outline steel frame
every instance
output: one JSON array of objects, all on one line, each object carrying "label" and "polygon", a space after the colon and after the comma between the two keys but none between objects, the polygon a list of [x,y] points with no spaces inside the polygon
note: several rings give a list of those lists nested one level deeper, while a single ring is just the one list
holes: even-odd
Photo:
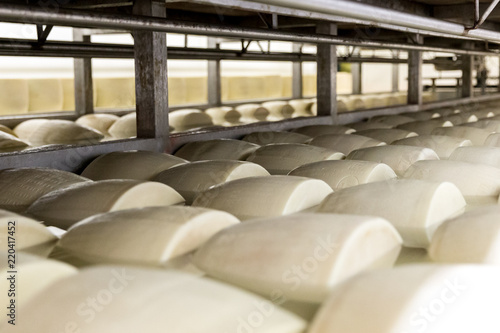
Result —
[{"label": "steel frame", "polygon": [[[376,13],[383,13],[380,18],[367,14],[372,6],[341,0],[327,3],[326,8],[317,7],[323,0],[299,1],[291,0],[277,1],[271,6],[252,1],[236,0],[192,0],[193,3],[212,4],[274,14],[271,26],[267,29],[177,21],[164,18],[165,8],[152,0],[136,0],[133,7],[133,15],[66,9],[48,11],[40,8],[6,4],[0,4],[0,21],[38,24],[39,37],[38,41],[12,40],[0,40],[0,55],[66,56],[75,57],[75,83],[76,113],[63,113],[51,115],[56,118],[73,118],[77,115],[93,112],[91,62],[92,57],[134,58],[136,66],[136,86],[138,122],[138,138],[76,147],[71,146],[46,148],[3,154],[0,158],[0,169],[25,166],[42,166],[74,171],[81,169],[89,160],[105,152],[136,149],[172,152],[185,142],[218,138],[237,138],[254,131],[283,130],[314,124],[348,123],[381,114],[393,114],[500,99],[500,93],[475,97],[465,92],[470,86],[463,84],[463,98],[450,101],[422,104],[422,62],[422,51],[447,52],[464,55],[464,83],[472,82],[471,73],[473,55],[499,55],[496,51],[475,50],[471,48],[448,48],[425,45],[417,37],[417,42],[399,43],[336,36],[336,22],[364,24],[411,33],[465,40],[489,39],[500,43],[500,33],[478,28],[464,35],[463,26],[434,19],[419,19],[414,15],[390,12],[395,15],[387,19],[388,9],[377,9]],[[168,59],[205,59],[210,61],[209,80],[211,88],[208,106],[220,105],[220,60],[227,59],[290,61],[294,63],[293,89],[295,98],[301,98],[301,62],[306,61],[318,61],[318,117],[292,119],[270,123],[251,124],[221,129],[169,134],[168,129],[167,49],[164,40],[166,32],[211,36],[210,49],[168,48]],[[335,86],[337,64],[336,45],[344,45],[409,51],[410,88],[408,94],[408,105],[337,114]],[[212,37],[220,37],[258,40],[282,40],[299,44],[310,43],[319,45],[317,55],[303,54],[296,45],[292,53],[242,52],[217,49],[217,39]],[[85,33],[94,28],[133,31],[136,46],[93,44]],[[309,12],[309,18],[317,21],[316,33],[301,33],[276,29],[279,22],[278,15],[299,16]],[[83,32],[75,29],[74,43],[53,42],[45,41],[51,28],[58,25],[85,28]],[[369,59],[351,55],[348,59],[353,62],[373,62],[404,63],[405,59]],[[438,25],[431,27],[425,25],[432,21]],[[26,118],[16,116],[12,121]],[[342,10],[340,3],[348,6]]]}]

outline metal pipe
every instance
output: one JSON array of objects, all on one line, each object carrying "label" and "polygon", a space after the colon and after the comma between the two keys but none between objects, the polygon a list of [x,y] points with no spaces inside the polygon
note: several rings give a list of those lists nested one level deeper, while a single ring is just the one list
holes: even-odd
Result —
[{"label": "metal pipe", "polygon": [[[313,34],[295,33],[273,30],[244,28],[221,25],[212,25],[179,21],[175,21],[149,17],[117,14],[111,14],[61,9],[52,12],[35,7],[16,5],[1,5],[0,10],[0,20],[10,22],[60,25],[65,26],[106,28],[132,30],[141,30],[200,35],[237,38],[247,38],[259,40],[276,40],[320,44],[346,45],[405,50],[416,50],[438,52],[448,52],[458,54],[481,55],[493,55],[498,53],[457,49],[395,43],[389,43],[324,35]],[[500,33],[488,31],[490,41],[496,40],[500,42]],[[433,19],[419,18],[427,24],[427,20],[440,22],[450,28],[457,25]],[[478,38],[482,36],[483,29],[476,29],[475,34]],[[349,1],[337,0],[327,3],[336,5],[338,1],[342,3]],[[393,11],[398,14],[413,15]],[[319,0],[311,0],[315,4]],[[457,31],[456,27],[453,31]]]},{"label": "metal pipe", "polygon": [[[283,16],[302,17],[306,17],[313,20],[328,21],[340,23],[345,23],[362,26],[366,26],[414,34],[421,34],[438,37],[447,38],[455,38],[467,40],[476,39],[468,36],[461,36],[445,33],[419,29],[410,28],[381,22],[376,22],[345,17],[341,16],[322,13],[317,13],[309,11],[279,6],[260,3],[254,1],[238,0],[191,0],[192,3],[206,5],[214,7],[227,7],[233,9],[238,9],[252,11],[260,13],[276,13]],[[360,35],[364,34],[361,30]]]},{"label": "metal pipe", "polygon": [[478,22],[476,26],[477,27],[483,24],[491,13],[493,11],[500,1],[500,0],[494,0],[489,6],[483,14]]},{"label": "metal pipe", "polygon": [[380,22],[427,31],[432,31],[442,33],[446,33],[459,36],[467,35],[492,42],[500,42],[500,33],[488,30],[480,29],[475,29],[475,34],[470,34],[468,30],[460,24],[445,21],[433,18],[424,17],[395,10],[383,8],[353,1],[339,0],[310,0],[306,1],[300,0],[256,0],[259,2],[274,5],[306,10],[314,12],[349,17],[364,20],[371,22]]}]

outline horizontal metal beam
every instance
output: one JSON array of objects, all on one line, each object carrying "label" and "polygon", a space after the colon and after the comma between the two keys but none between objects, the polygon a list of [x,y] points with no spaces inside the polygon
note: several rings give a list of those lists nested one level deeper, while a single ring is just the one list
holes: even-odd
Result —
[{"label": "horizontal metal beam", "polygon": [[[258,40],[276,40],[309,43],[360,46],[374,48],[381,48],[407,50],[417,50],[439,52],[448,52],[460,54],[492,55],[496,52],[490,52],[456,49],[397,43],[380,42],[362,39],[346,38],[317,34],[310,34],[263,29],[252,29],[235,26],[215,25],[210,25],[194,22],[184,22],[168,20],[157,18],[128,15],[100,13],[87,11],[61,9],[57,11],[47,11],[38,7],[33,7],[17,5],[1,5],[0,10],[0,21],[23,23],[46,24],[79,27],[87,27],[135,30],[141,30],[213,36],[240,38],[248,38]],[[481,33],[483,29],[471,30],[479,39],[488,38],[492,41],[500,41],[500,33],[495,32]],[[346,1],[339,1],[327,2],[333,4]],[[457,29],[452,29],[454,33]]]},{"label": "horizontal metal beam", "polygon": [[370,5],[360,2],[341,0],[329,1],[331,0],[310,0],[306,1],[300,0],[258,0],[257,2],[309,11],[317,13],[336,15],[374,22],[383,23],[427,31],[450,34],[457,36],[468,36],[497,43],[500,43],[500,32],[493,31],[482,29],[469,30],[461,24],[453,23],[429,17],[422,16],[395,10]]},{"label": "horizontal metal beam", "polygon": [[152,139],[132,139],[128,140],[110,141],[102,143],[84,146],[73,146],[43,147],[20,152],[16,152],[0,154],[0,169],[18,168],[25,167],[42,167],[53,168],[78,173],[97,156],[114,151],[135,150],[144,150],[153,151],[157,150],[159,145],[158,140]]},{"label": "horizontal metal beam", "polygon": [[192,0],[189,2],[200,4],[210,5],[214,7],[220,6],[263,13],[274,13],[285,16],[302,17],[306,17],[310,19],[343,23],[354,25],[358,38],[367,38],[366,34],[372,29],[377,28],[397,31],[406,33],[421,34],[438,37],[466,39],[476,39],[468,36],[456,36],[445,33],[440,33],[423,29],[417,29],[401,26],[368,20],[355,19],[355,18],[309,11],[266,3],[260,3],[256,1],[238,0]]}]

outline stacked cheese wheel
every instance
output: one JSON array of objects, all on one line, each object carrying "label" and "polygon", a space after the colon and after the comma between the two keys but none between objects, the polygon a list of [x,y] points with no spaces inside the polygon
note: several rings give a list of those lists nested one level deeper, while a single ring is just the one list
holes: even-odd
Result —
[{"label": "stacked cheese wheel", "polygon": [[[482,109],[477,112],[457,113],[440,110],[378,117],[351,125],[312,125],[288,131],[252,132],[240,140],[226,139],[190,142],[170,154],[139,151],[113,152],[94,158],[79,175],[52,169],[26,168],[0,171],[0,254],[6,257],[0,264],[0,270],[6,274],[8,228],[15,222],[19,268],[24,277],[17,286],[24,291],[19,301],[19,313],[23,314],[16,327],[8,324],[9,316],[0,319],[1,332],[58,332],[70,329],[85,332],[215,332],[306,333],[341,332],[345,333],[458,332],[499,332],[500,324],[496,315],[500,297],[500,201],[500,152],[495,134],[500,128],[489,110]],[[259,108],[249,105],[237,110],[182,111],[195,122],[211,117],[223,126],[261,116]],[[85,117],[78,122],[108,136],[118,121],[109,117]],[[274,119],[295,117],[284,103],[271,103],[266,110]],[[306,100],[289,105],[305,110]],[[225,117],[231,111],[239,112],[240,117]]]}]

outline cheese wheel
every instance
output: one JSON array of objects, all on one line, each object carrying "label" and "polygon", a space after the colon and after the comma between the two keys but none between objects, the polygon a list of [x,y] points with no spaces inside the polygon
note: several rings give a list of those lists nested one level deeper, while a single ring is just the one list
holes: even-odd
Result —
[{"label": "cheese wheel", "polygon": [[51,192],[41,197],[30,206],[27,212],[31,215],[46,223],[63,229],[67,229],[78,221],[96,214],[127,209],[154,206],[164,206],[181,204],[185,201],[177,192],[168,186],[155,182],[147,182],[131,180],[104,180],[102,181],[80,183],[63,189]]},{"label": "cheese wheel", "polygon": [[500,222],[498,218],[500,211],[500,206],[494,205],[470,211],[456,218],[443,223],[436,232],[429,248],[429,255],[434,261],[446,263],[471,263],[492,264],[496,265],[500,264]]},{"label": "cheese wheel", "polygon": [[488,130],[492,132],[500,132],[500,120],[488,119],[483,119],[476,122],[470,123],[466,125],[469,127],[473,127],[480,128]]},{"label": "cheese wheel", "polygon": [[197,196],[192,206],[205,207],[225,211],[230,213],[241,220],[248,220],[253,218],[266,217],[272,217],[291,214],[310,208],[319,204],[332,190],[324,181],[302,177],[274,176],[268,176],[266,177],[253,177],[235,180],[213,187]]},{"label": "cheese wheel", "polygon": [[344,160],[340,161],[323,161],[307,164],[299,167],[293,170],[288,174],[291,176],[299,176],[313,178],[323,180],[335,191],[340,189],[363,184],[397,178],[395,172],[387,165],[380,163],[365,161]]},{"label": "cheese wheel", "polygon": [[118,116],[111,114],[104,114],[87,114],[80,117],[75,121],[77,124],[92,128],[96,130],[105,135],[109,135],[108,129],[120,118]]},{"label": "cheese wheel", "polygon": [[347,98],[346,97],[345,102],[349,111],[360,110],[368,108],[368,107],[365,103],[365,102],[362,98],[354,96],[351,96]]},{"label": "cheese wheel", "polygon": [[340,288],[336,288],[327,301],[323,304],[311,325],[308,333],[338,332],[349,333],[415,333],[419,332],[434,333],[452,332],[457,333],[479,332],[490,333],[498,332],[500,328],[498,313],[500,290],[498,283],[500,276],[500,268],[492,266],[464,265],[447,266],[426,264],[424,265],[408,265],[389,270],[382,270],[358,276],[348,281]]},{"label": "cheese wheel", "polygon": [[402,113],[399,115],[409,117],[414,119],[414,121],[424,121],[429,120],[435,118],[441,117],[441,115],[435,112],[431,111],[419,111],[415,112],[410,112]]},{"label": "cheese wheel", "polygon": [[[284,299],[321,303],[335,286],[355,275],[369,270],[392,267],[401,249],[401,237],[390,223],[381,218],[350,215],[320,214],[297,214],[290,216],[257,220],[250,223],[241,224],[221,231],[210,239],[196,251],[193,260],[195,265],[213,277],[271,298],[279,291]],[[283,249],[294,249],[291,251],[283,251]]]},{"label": "cheese wheel", "polygon": [[247,159],[247,161],[258,164],[265,168],[271,175],[286,175],[292,170],[302,165],[323,160],[338,160],[346,158],[344,154],[334,150],[302,144],[287,144],[271,144],[261,147],[253,152]]},{"label": "cheese wheel", "polygon": [[124,139],[133,137],[137,137],[136,113],[135,112],[127,114],[121,117],[112,124],[108,130],[109,134],[116,139]]},{"label": "cheese wheel", "polygon": [[304,144],[311,140],[311,137],[302,134],[291,132],[269,131],[262,132],[256,132],[249,134],[242,138],[243,141],[250,142],[259,145],[265,145],[273,143],[293,143]]},{"label": "cheese wheel", "polygon": [[360,122],[356,123],[352,123],[347,125],[357,131],[360,131],[372,129],[389,129],[393,127],[392,125],[386,123],[380,122]]},{"label": "cheese wheel", "polygon": [[383,108],[388,106],[388,99],[385,97],[381,96],[377,95],[379,96],[365,96],[361,97],[367,109],[376,108]]},{"label": "cheese wheel", "polygon": [[437,128],[432,131],[432,135],[443,135],[447,136],[460,138],[467,139],[471,141],[473,145],[483,145],[488,137],[492,132],[488,130],[470,127],[462,126],[457,126],[455,127],[447,127]]},{"label": "cheese wheel", "polygon": [[386,124],[392,127],[395,127],[402,124],[411,122],[415,121],[413,118],[401,115],[384,115],[380,116],[375,116],[373,117],[368,121],[373,122],[378,122]]},{"label": "cheese wheel", "polygon": [[28,144],[17,137],[17,136],[6,133],[8,132],[2,131],[0,129],[0,152],[5,151],[15,150],[19,150],[28,147]]},{"label": "cheese wheel", "polygon": [[310,145],[321,147],[334,150],[339,151],[346,155],[347,155],[354,150],[362,148],[387,145],[384,142],[367,137],[355,134],[328,134],[326,135],[321,135],[316,137],[309,142]]},{"label": "cheese wheel", "polygon": [[236,107],[235,110],[241,114],[241,121],[246,123],[250,122],[265,121],[270,113],[266,108],[260,105],[256,104],[243,104]]},{"label": "cheese wheel", "polygon": [[125,179],[148,180],[153,178],[161,172],[176,165],[186,163],[187,161],[171,155],[146,151],[126,151],[124,152],[113,152],[101,155],[92,161],[82,172],[82,176],[94,180],[117,179]]},{"label": "cheese wheel", "polygon": [[414,132],[398,129],[368,129],[370,130],[357,131],[355,134],[368,137],[384,142],[388,144],[392,143],[394,141],[399,140],[405,138],[417,136],[418,134]]},{"label": "cheese wheel", "polygon": [[[292,117],[308,117],[313,115],[311,111],[311,108],[314,102],[310,99],[299,99],[297,100],[290,100],[288,103],[293,107],[294,111],[292,115]],[[339,103],[337,108],[339,109]]]},{"label": "cheese wheel", "polygon": [[[7,327],[4,333],[17,332],[35,332],[42,333],[65,332],[67,328],[76,328],[82,333],[100,332],[115,333],[132,333],[143,332],[154,333],[219,332],[290,333],[301,333],[305,331],[307,324],[304,320],[274,305],[265,299],[226,284],[173,270],[162,270],[115,266],[99,266],[86,269],[51,286],[40,293],[22,308],[23,317],[31,320],[19,320],[15,326]],[[256,326],[255,318],[259,320]]]},{"label": "cheese wheel", "polygon": [[268,110],[270,114],[269,118],[271,119],[269,120],[278,120],[291,118],[293,114],[295,111],[293,107],[287,102],[283,101],[268,101],[270,102],[266,102],[262,103],[262,106]]},{"label": "cheese wheel", "polygon": [[494,133],[490,135],[489,135],[487,139],[484,144],[484,146],[496,147],[500,147],[500,133]]},{"label": "cheese wheel", "polygon": [[219,107],[215,107],[207,109],[204,112],[211,117],[212,121],[214,125],[219,125],[228,126],[235,125],[240,123],[241,114],[232,107],[224,106]]},{"label": "cheese wheel", "polygon": [[168,117],[169,119],[169,125],[173,127],[176,132],[186,131],[191,129],[205,127],[213,125],[211,117],[207,114],[197,109],[181,109],[169,113]]},{"label": "cheese wheel", "polygon": [[215,140],[189,142],[176,151],[174,155],[189,161],[212,160],[218,159],[233,160],[244,160],[260,146],[255,144],[239,140],[227,139],[217,139]]},{"label": "cheese wheel", "polygon": [[414,164],[407,171],[403,176],[406,178],[420,179],[434,181],[446,181],[454,183],[460,190],[469,204],[483,204],[496,202],[500,192],[500,169],[491,166],[479,164],[456,161],[448,161],[443,160],[439,161],[421,161]]},{"label": "cheese wheel", "polygon": [[482,110],[475,110],[470,113],[474,115],[479,119],[490,118],[495,117],[496,113],[489,109],[484,109]]},{"label": "cheese wheel", "polygon": [[94,82],[96,94],[96,106],[104,108],[123,108],[135,106],[135,77],[112,77],[110,78],[95,78]]},{"label": "cheese wheel", "polygon": [[13,130],[6,126],[0,124],[0,132],[3,132],[11,135],[17,137],[17,136]]},{"label": "cheese wheel", "polygon": [[337,125],[309,125],[292,130],[292,132],[298,133],[312,137],[315,137],[320,135],[331,134],[350,134],[355,132],[355,130],[351,128],[345,126]]},{"label": "cheese wheel", "polygon": [[455,126],[461,125],[466,123],[477,122],[478,118],[474,115],[469,113],[461,112],[462,113],[458,113],[440,118],[447,121],[449,121]]},{"label": "cheese wheel", "polygon": [[414,132],[420,135],[431,135],[434,129],[442,127],[452,127],[453,125],[452,123],[441,118],[436,118],[438,119],[434,119],[423,121],[417,121],[400,125],[396,128]]},{"label": "cheese wheel", "polygon": [[83,182],[91,182],[88,179],[69,172],[54,169],[38,168],[20,168],[16,169],[0,170],[0,189],[0,208],[14,212],[22,213],[34,202],[43,195],[53,191],[71,186],[71,185]]},{"label": "cheese wheel", "polygon": [[317,103],[316,101],[314,102],[313,103],[311,107],[311,112],[313,116],[316,116],[317,114]]},{"label": "cheese wheel", "polygon": [[349,160],[361,160],[377,162],[386,164],[392,168],[398,176],[402,176],[407,169],[414,163],[421,160],[439,160],[439,156],[431,149],[411,146],[393,145],[388,146],[370,147],[352,151],[346,158]]},{"label": "cheese wheel", "polygon": [[398,140],[393,142],[392,145],[400,145],[421,147],[428,148],[434,150],[440,159],[448,159],[454,150],[459,147],[470,146],[473,144],[470,140],[446,136],[430,135],[423,135],[421,136],[414,137]]},{"label": "cheese wheel", "polygon": [[462,211],[465,206],[465,200],[457,187],[451,183],[445,182],[434,182],[410,179],[392,180],[361,185],[343,189],[329,195],[316,210],[321,213],[351,214],[379,216],[386,219],[393,224],[402,237],[404,246],[411,247],[426,248],[429,244],[433,234],[443,221]]},{"label": "cheese wheel", "polygon": [[29,95],[28,80],[24,79],[0,79],[0,115],[9,115],[24,114],[28,113],[30,96]]},{"label": "cheese wheel", "polygon": [[257,164],[241,161],[219,160],[213,160],[211,161],[200,161],[176,166],[158,174],[153,180],[167,185],[173,188],[185,198],[187,204],[191,204],[196,196],[200,193],[216,185],[222,184],[233,180],[243,178],[270,175],[265,169]]},{"label": "cheese wheel", "polygon": [[449,159],[456,161],[460,161],[472,163],[476,163],[494,166],[495,167],[500,168],[500,147],[483,147],[476,146],[472,147],[465,147],[457,148],[451,155]]},{"label": "cheese wheel", "polygon": [[111,263],[122,264],[161,265],[172,259],[193,251],[219,231],[232,225],[239,223],[238,219],[228,213],[201,208],[171,206],[173,207],[153,207],[139,208],[101,214],[90,217],[72,226],[63,236],[58,245],[75,256],[92,263]]},{"label": "cheese wheel", "polygon": [[74,122],[66,120],[47,120],[42,119],[38,120],[27,120],[18,125],[14,130],[19,138],[37,146],[52,144],[93,144],[98,142],[105,137],[99,132],[93,129],[77,124]]},{"label": "cheese wheel", "polygon": [[17,251],[28,252],[36,255],[47,256],[55,245],[58,239],[41,223],[32,219],[7,211],[0,209],[0,247],[1,251],[8,251],[9,240],[13,240],[11,242]]},{"label": "cheese wheel", "polygon": [[[7,252],[0,251],[0,273],[2,277],[0,280],[0,287],[4,292],[0,294],[0,303],[4,305],[4,313],[0,318],[0,327],[4,333],[11,326],[13,332],[19,331],[18,327],[23,321],[21,318],[25,315],[20,309],[45,290],[51,286],[57,285],[61,281],[77,273],[77,269],[67,264],[20,252],[16,253],[15,268],[16,274],[11,273],[12,269],[8,265],[11,258]],[[16,286],[12,289],[16,296],[9,297],[11,286],[11,281],[10,279],[14,274],[14,278],[12,282]],[[12,318],[10,315],[12,311],[8,308],[12,299],[15,300]],[[14,325],[7,322],[13,320]]]},{"label": "cheese wheel", "polygon": [[61,79],[54,79],[28,79],[29,99],[29,112],[50,112],[61,111],[63,108],[63,91]]}]

